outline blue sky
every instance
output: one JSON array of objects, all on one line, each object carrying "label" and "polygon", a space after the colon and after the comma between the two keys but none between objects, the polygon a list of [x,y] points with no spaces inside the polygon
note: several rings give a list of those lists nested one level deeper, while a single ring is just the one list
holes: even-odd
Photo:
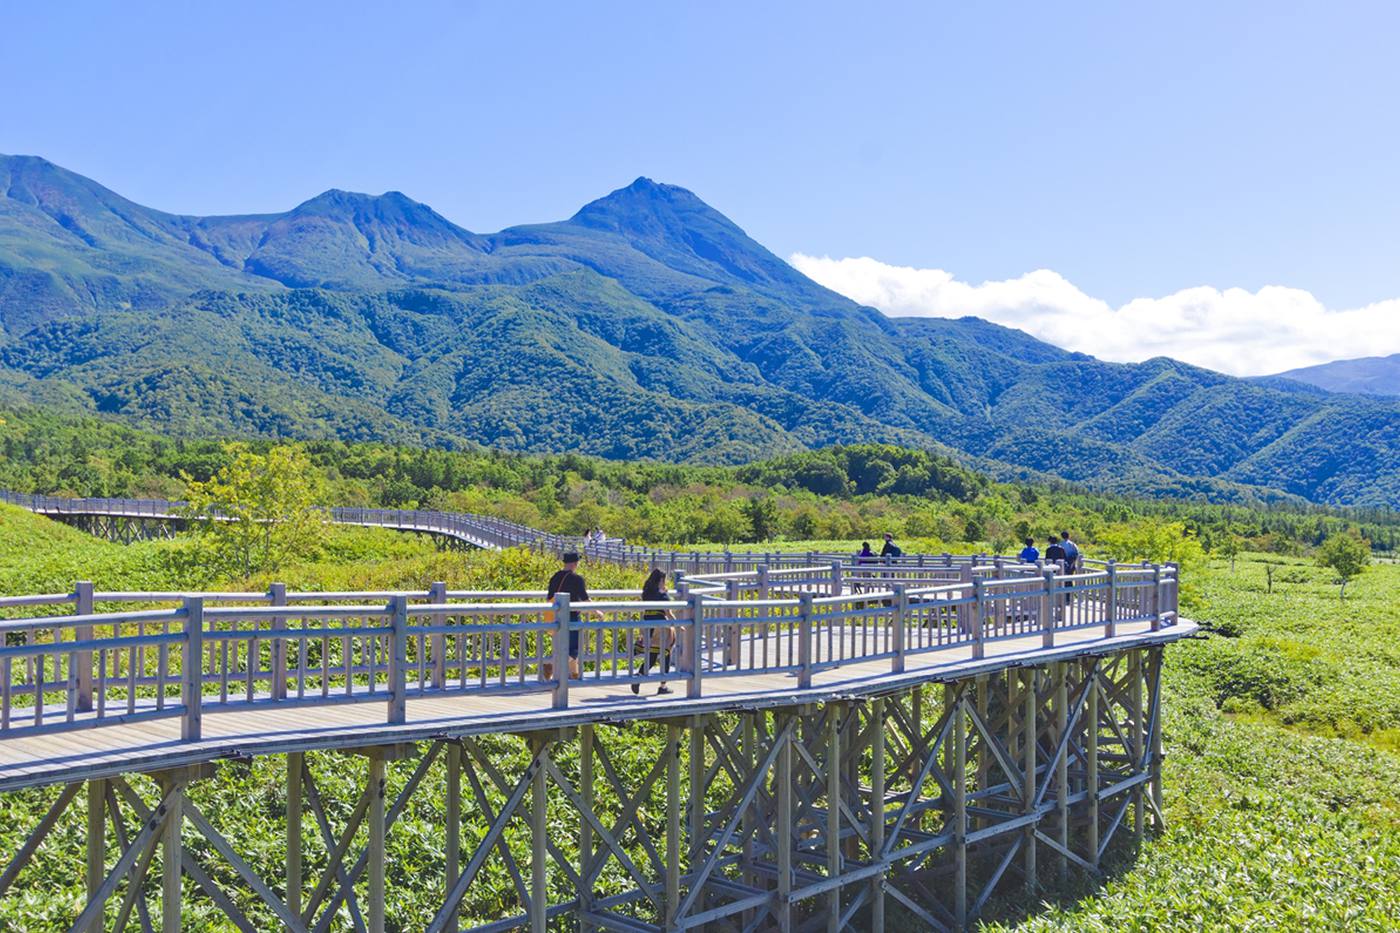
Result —
[{"label": "blue sky", "polygon": [[[1114,312],[1134,298],[1160,299],[1186,290],[1281,287],[1309,294],[1323,310],[1355,309],[1400,295],[1400,70],[1394,63],[1400,5],[1375,3],[970,4],[728,3],[281,3],[226,4],[13,4],[5,12],[0,152],[40,154],[149,205],[186,214],[284,210],[330,186],[374,192],[398,188],[474,231],[565,217],[584,203],[643,174],[691,188],[783,257],[874,258],[883,267],[945,272],[958,283],[1015,282],[1044,269]],[[830,282],[848,291],[874,288],[848,268]],[[1149,350],[1089,348],[1112,358]],[[890,305],[899,313],[953,313]]]}]

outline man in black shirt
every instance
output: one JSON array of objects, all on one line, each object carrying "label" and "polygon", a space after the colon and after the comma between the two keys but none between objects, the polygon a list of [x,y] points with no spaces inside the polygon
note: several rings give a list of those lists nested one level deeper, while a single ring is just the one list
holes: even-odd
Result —
[{"label": "man in black shirt", "polygon": [[1046,562],[1058,562],[1065,565],[1064,572],[1068,573],[1067,558],[1066,550],[1061,545],[1059,539],[1052,535],[1048,538],[1048,545],[1044,554],[1044,558]]},{"label": "man in black shirt", "polygon": [[[585,580],[577,571],[579,556],[576,552],[566,552],[560,557],[564,568],[552,575],[547,588],[548,599],[552,602],[557,593],[563,592],[568,595],[571,606],[590,601]],[[578,679],[580,675],[579,661],[580,633],[572,624],[580,621],[580,614],[576,611],[571,611],[568,639],[569,673],[571,679]],[[553,678],[553,663],[545,662],[545,678]]]},{"label": "man in black shirt", "polygon": [[884,535],[884,544],[881,553],[881,557],[898,557],[902,556],[902,550],[894,543],[892,533],[886,532]]}]

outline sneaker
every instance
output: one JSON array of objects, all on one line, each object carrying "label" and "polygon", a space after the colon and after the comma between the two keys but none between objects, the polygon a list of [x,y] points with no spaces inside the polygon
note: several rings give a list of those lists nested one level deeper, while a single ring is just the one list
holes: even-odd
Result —
[{"label": "sneaker", "polygon": [[635,682],[631,684],[631,691],[635,694],[633,695],[639,694],[640,685]]},{"label": "sneaker", "polygon": [[671,689],[663,683],[657,690],[657,695],[669,694],[672,693]]}]

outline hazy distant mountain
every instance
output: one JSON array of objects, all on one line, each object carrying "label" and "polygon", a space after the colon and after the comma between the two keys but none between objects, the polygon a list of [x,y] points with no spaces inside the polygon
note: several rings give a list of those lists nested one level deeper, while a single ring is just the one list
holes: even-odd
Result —
[{"label": "hazy distant mountain", "polygon": [[582,208],[569,220],[478,235],[399,193],[371,196],[331,190],[283,214],[193,218],[146,209],[40,158],[0,157],[0,396],[97,410],[174,433],[368,437],[721,462],[846,441],[885,441],[958,451],[1008,473],[1056,475],[1113,488],[1220,497],[1267,496],[1272,488],[1327,502],[1400,504],[1400,402],[1330,394],[1283,379],[1261,385],[1160,358],[1137,365],[1105,363],[977,319],[892,319],[819,286],[756,242],[691,192],[643,178]]},{"label": "hazy distant mountain", "polygon": [[1292,370],[1278,374],[1279,377],[1300,381],[1329,391],[1384,396],[1400,396],[1400,353],[1382,357],[1370,357],[1331,362]]}]

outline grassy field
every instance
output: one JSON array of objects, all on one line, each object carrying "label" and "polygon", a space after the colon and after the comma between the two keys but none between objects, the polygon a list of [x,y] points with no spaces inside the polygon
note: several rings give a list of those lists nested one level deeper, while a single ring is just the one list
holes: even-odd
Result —
[{"label": "grassy field", "polygon": [[[1021,903],[1012,896],[995,904],[1001,927],[1041,930],[1395,929],[1400,910],[1400,788],[1400,565],[1375,566],[1352,585],[1343,603],[1326,574],[1301,560],[1245,554],[1233,570],[1218,560],[1205,569],[1190,614],[1209,627],[1209,636],[1168,650],[1166,716],[1168,832],[1152,840],[1136,861],[1116,866],[1103,886],[1047,903]],[[541,586],[554,564],[534,555],[438,552],[424,539],[375,530],[329,529],[315,554],[275,575],[297,588],[422,587],[436,579],[473,587]],[[190,544],[181,541],[115,546],[12,509],[0,508],[0,587],[6,592],[65,592],[76,578],[94,579],[101,589],[188,585]],[[197,785],[192,797],[224,825],[240,825],[239,851],[273,878],[282,859],[280,759],[261,759],[245,765],[223,765],[216,779]],[[81,904],[70,861],[80,849],[83,817],[76,806],[10,896],[0,900],[0,929],[61,930]],[[390,835],[392,917],[423,918],[442,865],[440,807],[431,795],[419,795]],[[352,756],[317,756],[317,778],[337,824],[346,815],[364,764]],[[36,791],[0,796],[0,849],[10,853],[56,792]],[[469,915],[490,919],[513,897],[510,879],[501,871],[484,875],[468,894]],[[643,769],[656,759],[660,730],[640,728],[619,735],[618,764]],[[187,918],[193,929],[224,929],[206,899],[190,894]],[[587,570],[594,585],[637,585],[637,574],[597,566]],[[549,815],[561,838],[575,831],[563,805]],[[269,580],[218,580],[221,586],[262,588]],[[496,748],[503,757],[519,753],[519,745],[501,736]],[[659,801],[642,801],[643,819],[659,820]],[[401,763],[391,771],[391,792],[407,778]],[[308,866],[325,856],[308,835]],[[230,871],[217,874],[230,891],[240,886]],[[1274,563],[1272,592],[1268,592],[1266,560]]]}]

